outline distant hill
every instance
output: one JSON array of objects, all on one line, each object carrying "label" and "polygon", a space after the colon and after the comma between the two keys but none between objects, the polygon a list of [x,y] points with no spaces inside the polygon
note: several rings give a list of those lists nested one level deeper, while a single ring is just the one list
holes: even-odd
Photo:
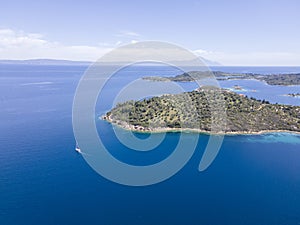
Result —
[{"label": "distant hill", "polygon": [[[92,64],[94,62],[90,61],[76,61],[66,60],[48,59],[30,59],[28,60],[0,60],[0,64],[10,64],[29,65],[87,65],[87,66]],[[221,64],[217,62],[211,61],[201,57],[199,57],[203,62],[209,66],[221,66]]]},{"label": "distant hill", "polygon": [[143,77],[144,80],[155,81],[161,81],[166,82],[170,81],[179,82],[193,82],[196,80],[200,80],[204,78],[209,78],[213,74],[217,80],[229,80],[240,79],[238,80],[247,79],[254,79],[258,80],[263,81],[270,85],[280,85],[284,86],[295,85],[300,85],[300,73],[282,74],[273,74],[265,75],[261,74],[245,73],[230,73],[219,71],[213,71],[212,72],[207,71],[192,71],[185,73],[174,76],[168,77],[153,76]]},{"label": "distant hill", "polygon": [[29,60],[0,60],[0,64],[10,64],[29,65],[89,65],[93,62],[85,61],[75,61],[65,60],[47,59],[31,59]]}]

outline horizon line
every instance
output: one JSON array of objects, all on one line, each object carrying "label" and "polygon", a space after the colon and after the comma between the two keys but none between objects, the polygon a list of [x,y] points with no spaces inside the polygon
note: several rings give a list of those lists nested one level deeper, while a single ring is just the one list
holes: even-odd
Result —
[{"label": "horizon line", "polygon": [[[97,62],[97,60],[93,61],[94,60],[78,60],[64,59],[46,58],[30,58],[26,59],[0,59],[0,64],[5,64],[5,61],[17,62],[36,61],[40,60],[41,61],[61,61],[73,63],[82,63],[91,64]],[[212,65],[206,64],[206,66],[211,67],[300,67],[300,63],[299,65]],[[149,63],[147,64],[152,64],[150,63]],[[141,63],[140,61],[139,63]],[[147,63],[146,61],[145,63]],[[153,64],[155,64],[154,62]]]}]

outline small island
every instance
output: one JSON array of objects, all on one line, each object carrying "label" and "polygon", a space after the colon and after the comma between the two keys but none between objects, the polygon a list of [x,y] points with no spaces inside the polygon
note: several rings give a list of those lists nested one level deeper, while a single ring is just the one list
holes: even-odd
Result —
[{"label": "small island", "polygon": [[[139,101],[129,101],[117,104],[117,106],[105,114],[102,118],[123,128],[139,132],[151,132],[190,131],[212,133],[211,124],[213,111],[223,107],[214,107],[214,102],[209,102],[208,99],[217,99],[222,97],[226,118],[219,118],[218,124],[225,128],[216,133],[229,134],[254,134],[268,132],[300,132],[300,107],[280,104],[271,104],[267,101],[250,98],[244,95],[235,93],[228,90],[203,87],[199,89],[191,92],[186,92],[178,94],[170,94]],[[220,104],[221,101],[216,101],[215,104]]]},{"label": "small island", "polygon": [[190,71],[190,72],[171,77],[155,77],[151,76],[143,77],[143,79],[153,81],[162,81],[167,82],[165,81],[184,82],[194,82],[192,81],[208,78],[214,75],[217,80],[224,80],[245,79],[253,79],[263,81],[270,85],[280,85],[284,86],[295,85],[300,85],[300,73],[286,74],[274,74],[266,75],[250,73],[227,73],[219,71],[214,71],[210,72],[206,71]]},{"label": "small island", "polygon": [[286,95],[290,97],[296,97],[294,98],[300,97],[300,93],[290,93]]},{"label": "small island", "polygon": [[242,87],[238,85],[234,85],[233,88],[235,90],[240,91],[244,89]]}]

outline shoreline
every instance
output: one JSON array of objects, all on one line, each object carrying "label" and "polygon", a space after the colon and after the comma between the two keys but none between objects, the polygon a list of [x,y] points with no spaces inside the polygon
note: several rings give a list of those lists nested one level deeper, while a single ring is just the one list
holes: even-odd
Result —
[{"label": "shoreline", "polygon": [[110,116],[101,116],[99,118],[108,122],[120,128],[128,131],[132,131],[138,133],[145,133],[143,134],[156,133],[195,133],[209,135],[222,135],[227,136],[248,135],[259,135],[275,133],[289,133],[293,134],[300,135],[300,132],[296,131],[284,130],[273,130],[251,131],[241,131],[219,132],[214,132],[203,130],[192,128],[166,128],[168,127],[151,129],[140,126],[135,126],[127,123],[123,121],[116,121],[111,119]]},{"label": "shoreline", "polygon": [[[218,81],[224,81],[245,80],[262,82],[263,83],[270,86],[283,86],[290,87],[299,86],[299,84],[271,84],[266,81],[266,80],[258,78],[254,78],[246,77],[248,78],[238,77],[233,77],[235,78],[229,77],[231,78],[225,77],[216,77],[215,75],[215,79]],[[162,79],[165,77],[160,77],[157,79],[151,79],[153,78],[157,78],[154,76],[152,77],[143,77],[142,79],[147,81],[154,82],[185,82],[183,83],[192,82],[196,82],[197,80],[189,80],[177,81],[173,81],[170,79]],[[261,76],[267,76],[265,75],[258,75]],[[201,79],[197,79],[199,80]]]}]

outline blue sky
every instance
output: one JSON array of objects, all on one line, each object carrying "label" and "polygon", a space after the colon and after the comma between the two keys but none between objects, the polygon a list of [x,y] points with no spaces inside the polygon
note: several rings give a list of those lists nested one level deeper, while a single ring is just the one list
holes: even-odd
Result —
[{"label": "blue sky", "polygon": [[293,0],[277,1],[262,0],[244,1],[230,0],[226,1],[216,0],[205,1],[193,0],[181,1],[177,0],[169,1],[156,0],[148,1],[116,1],[112,0],[84,1],[69,1],[65,0],[55,1],[34,0],[21,1],[9,0],[1,3],[0,14],[0,58],[20,59],[33,58],[55,58],[79,60],[95,60],[109,50],[120,45],[136,41],[153,40],[168,41],[182,46],[196,53],[209,59],[218,61],[225,65],[300,65],[300,1]]}]

